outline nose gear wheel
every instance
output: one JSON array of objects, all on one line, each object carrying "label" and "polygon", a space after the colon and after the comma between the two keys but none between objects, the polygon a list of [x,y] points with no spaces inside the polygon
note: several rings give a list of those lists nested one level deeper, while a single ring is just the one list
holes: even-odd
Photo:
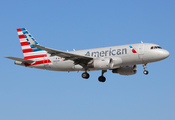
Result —
[{"label": "nose gear wheel", "polygon": [[146,65],[148,64],[143,64],[144,71],[143,72],[146,76],[149,72],[145,69],[147,68]]},{"label": "nose gear wheel", "polygon": [[150,72],[146,71],[148,70],[144,70],[143,74],[144,73],[146,75]]}]

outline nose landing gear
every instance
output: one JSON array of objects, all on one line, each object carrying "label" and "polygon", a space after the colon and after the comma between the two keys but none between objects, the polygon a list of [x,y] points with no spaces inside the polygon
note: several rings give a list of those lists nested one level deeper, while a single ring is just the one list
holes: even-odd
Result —
[{"label": "nose landing gear", "polygon": [[150,72],[146,71],[148,70],[144,70],[143,74],[144,73],[146,75]]},{"label": "nose landing gear", "polygon": [[144,71],[143,72],[146,76],[149,72],[145,69],[147,68],[146,65],[146,64],[143,64]]}]

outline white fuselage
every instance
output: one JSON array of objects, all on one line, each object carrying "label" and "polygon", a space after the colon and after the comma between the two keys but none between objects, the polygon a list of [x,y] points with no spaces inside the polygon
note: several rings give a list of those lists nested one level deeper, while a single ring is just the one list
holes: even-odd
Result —
[{"label": "white fuselage", "polygon": [[[118,68],[124,66],[132,65],[143,64],[159,61],[168,57],[169,56],[169,52],[166,50],[158,48],[159,49],[151,49],[152,46],[157,46],[159,45],[148,43],[140,43],[136,44],[131,44],[127,45],[115,46],[99,48],[82,50],[68,52],[70,53],[77,54],[79,55],[93,57],[94,59],[103,58],[112,58],[114,63],[114,65],[112,69]],[[70,60],[63,60],[65,59],[57,56],[51,56],[49,53],[48,55],[48,59],[50,59],[51,63],[47,63],[39,65],[29,66],[30,67],[44,69],[56,71],[84,71],[84,68],[78,64],[76,65],[75,66],[74,61]],[[133,53],[129,45],[131,45],[137,52],[138,53]],[[88,68],[88,71],[99,70],[101,69],[92,68]]]}]

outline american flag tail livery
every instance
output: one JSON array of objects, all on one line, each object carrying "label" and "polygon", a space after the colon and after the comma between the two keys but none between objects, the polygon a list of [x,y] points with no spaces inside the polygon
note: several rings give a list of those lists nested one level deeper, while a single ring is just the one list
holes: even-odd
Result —
[{"label": "american flag tail livery", "polygon": [[28,32],[26,28],[18,28],[17,31],[20,42],[22,48],[23,56],[24,54],[24,59],[29,60],[35,61],[34,63],[28,64],[30,63],[25,63],[25,66],[38,66],[38,65],[51,63],[52,62],[48,59],[48,55],[46,51],[40,49],[33,46],[32,46],[27,37],[31,37],[29,38],[32,39],[36,45],[40,45],[39,44],[32,35]]}]

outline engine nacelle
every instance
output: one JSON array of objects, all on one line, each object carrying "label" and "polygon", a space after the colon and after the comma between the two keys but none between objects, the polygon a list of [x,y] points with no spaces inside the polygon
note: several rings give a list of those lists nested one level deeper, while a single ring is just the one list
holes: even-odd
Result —
[{"label": "engine nacelle", "polygon": [[20,61],[15,61],[14,64],[20,65],[24,64]]},{"label": "engine nacelle", "polygon": [[114,73],[119,73],[121,75],[132,75],[136,74],[137,70],[137,66],[135,65],[131,65],[129,66],[125,66],[120,68],[114,69],[111,71]]},{"label": "engine nacelle", "polygon": [[93,67],[97,69],[109,69],[113,68],[114,62],[113,64],[113,59],[111,58],[98,58],[100,59],[95,59],[93,62]]}]

